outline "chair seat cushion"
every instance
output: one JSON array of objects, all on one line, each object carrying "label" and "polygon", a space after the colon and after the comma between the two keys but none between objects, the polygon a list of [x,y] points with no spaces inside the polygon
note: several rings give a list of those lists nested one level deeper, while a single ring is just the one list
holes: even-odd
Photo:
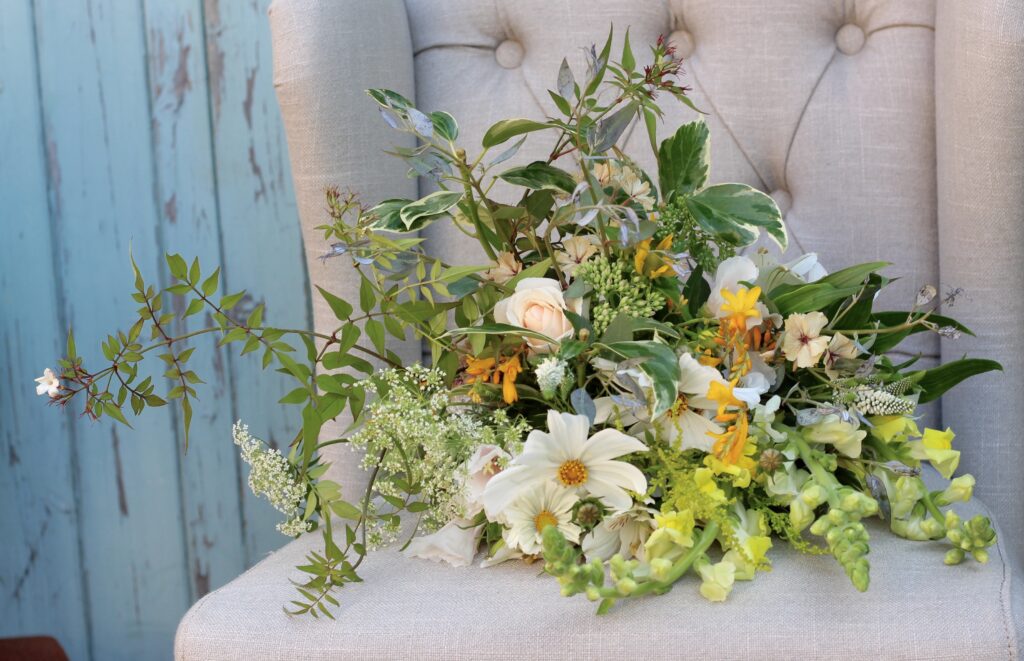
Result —
[{"label": "chair seat cushion", "polygon": [[857,593],[831,556],[804,556],[779,541],[770,554],[775,568],[750,582],[738,583],[726,603],[709,603],[698,594],[699,580],[687,575],[668,595],[622,601],[607,615],[596,617],[594,605],[581,596],[564,599],[554,578],[541,574],[541,566],[511,563],[489,568],[455,568],[385,550],[371,554],[359,569],[364,581],[336,592],[341,604],[334,621],[285,615],[281,607],[294,597],[288,579],[301,577],[293,567],[322,542],[317,534],[309,534],[278,551],[229,584],[200,599],[184,617],[177,632],[176,658],[182,661],[213,659],[540,659],[669,658],[730,659],[1017,659],[1017,637],[1010,605],[1010,572],[1002,546],[993,549],[987,566],[972,561],[946,568],[941,560],[949,544],[911,542],[892,536],[881,521],[869,524],[872,548],[872,582],[868,593]]}]

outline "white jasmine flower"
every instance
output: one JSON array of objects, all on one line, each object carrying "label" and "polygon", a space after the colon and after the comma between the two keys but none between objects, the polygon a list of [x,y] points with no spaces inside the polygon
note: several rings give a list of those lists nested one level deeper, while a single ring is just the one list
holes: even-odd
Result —
[{"label": "white jasmine flower", "polygon": [[503,284],[507,282],[517,275],[523,267],[511,252],[501,252],[497,255],[496,264],[483,273],[484,277],[499,284]]},{"label": "white jasmine flower", "polygon": [[548,398],[553,397],[555,393],[561,385],[565,378],[567,365],[564,361],[555,357],[547,357],[536,367],[535,374],[540,389],[543,395]]},{"label": "white jasmine flower", "polygon": [[[720,319],[727,317],[731,314],[724,309],[727,302],[722,294],[722,290],[736,291],[746,283],[752,285],[757,281],[759,274],[758,268],[752,260],[744,256],[736,256],[725,260],[719,264],[711,284],[711,290],[707,303],[708,309],[713,316]],[[757,317],[751,317],[747,319],[747,329],[752,328],[770,317],[768,309],[759,300],[754,308],[761,314]]]},{"label": "white jasmine flower", "polygon": [[503,515],[510,504],[526,492],[535,491],[544,484],[552,483],[568,491],[587,493],[602,500],[605,505],[615,510],[627,510],[633,502],[626,489],[639,493],[646,492],[647,482],[642,472],[632,464],[614,459],[623,455],[648,450],[642,442],[614,429],[604,429],[589,437],[589,419],[585,416],[552,411],[547,416],[548,432],[534,429],[528,436],[521,454],[513,460],[508,468],[490,480],[484,492],[484,507],[489,519],[496,520]]},{"label": "white jasmine flower", "polygon": [[577,267],[591,258],[598,250],[594,237],[590,235],[576,236],[562,240],[562,250],[556,251],[554,255],[556,262],[564,273],[570,277],[574,276]]},{"label": "white jasmine flower", "polygon": [[526,554],[539,554],[542,549],[542,532],[549,525],[555,525],[569,541],[577,544],[581,530],[578,525],[571,522],[573,505],[580,499],[573,490],[564,488],[553,482],[547,481],[538,487],[523,492],[505,511],[509,529],[506,539],[510,547],[516,548]]},{"label": "white jasmine flower", "polygon": [[643,506],[639,506],[606,518],[583,540],[582,549],[588,559],[598,558],[605,561],[618,553],[626,559],[637,558],[643,561],[645,554],[644,545],[656,526],[651,510]]},{"label": "white jasmine flower", "polygon": [[783,351],[787,359],[794,363],[796,367],[805,368],[815,366],[829,345],[831,337],[820,334],[828,320],[823,313],[816,311],[809,313],[794,313],[789,315],[785,322],[785,333],[783,341]]},{"label": "white jasmine flower", "polygon": [[465,519],[453,519],[439,530],[431,534],[416,537],[409,541],[406,551],[411,556],[438,562],[444,561],[453,566],[467,566],[472,562],[477,552],[483,525],[473,526],[472,521]]},{"label": "white jasmine flower", "polygon": [[51,368],[46,368],[41,377],[34,379],[37,384],[36,389],[36,394],[41,395],[45,394],[52,398],[56,398],[60,396],[60,390],[61,386],[60,381]]}]

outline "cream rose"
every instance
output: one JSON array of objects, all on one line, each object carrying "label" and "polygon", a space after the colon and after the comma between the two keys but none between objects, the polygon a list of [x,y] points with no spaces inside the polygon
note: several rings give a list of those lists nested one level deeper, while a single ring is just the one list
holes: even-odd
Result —
[{"label": "cream rose", "polygon": [[[578,314],[582,313],[582,299],[565,299],[559,283],[555,279],[543,278],[524,278],[517,285],[513,295],[498,302],[494,310],[495,321],[519,327],[542,334],[554,340],[559,341],[569,338],[573,332],[573,326],[565,314],[566,309]],[[536,338],[525,338],[529,346],[537,353],[547,353],[554,348],[549,342]]]}]

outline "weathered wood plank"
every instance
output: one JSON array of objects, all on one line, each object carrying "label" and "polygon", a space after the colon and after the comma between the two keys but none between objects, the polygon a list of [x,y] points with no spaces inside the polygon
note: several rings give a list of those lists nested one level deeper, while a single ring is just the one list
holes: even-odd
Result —
[{"label": "weathered wood plank", "polygon": [[[222,261],[206,78],[204,28],[200,0],[144,0],[154,164],[160,239],[165,250],[198,257],[206,272],[211,272]],[[232,390],[235,381],[229,376],[230,355],[216,347],[212,336],[199,340],[189,363],[208,383],[198,387],[188,454],[181,460],[182,502],[186,533],[191,595],[194,600],[239,575],[245,568],[246,553],[243,541],[239,476],[235,445],[231,443],[230,428],[234,418]],[[213,322],[209,314],[202,313],[174,325],[176,335]],[[184,309],[183,298],[174,298],[179,313]],[[179,415],[177,422],[181,443],[184,424]]]},{"label": "weathered wood plank", "polygon": [[[232,289],[246,288],[259,298],[248,305],[265,302],[267,322],[282,326],[312,328],[300,234],[285,140],[272,83],[270,40],[266,11],[269,0],[205,0],[205,8],[210,94],[226,276]],[[232,378],[236,386],[238,413],[256,433],[278,444],[287,444],[300,425],[297,413],[273,404],[291,388],[288,381],[276,373],[261,371],[257,361],[248,356],[232,362]],[[273,529],[280,516],[264,501],[253,498],[245,486],[243,477],[245,528],[250,564],[288,540]]]},{"label": "weathered wood plank", "polygon": [[56,637],[72,658],[86,659],[90,651],[79,553],[74,439],[70,434],[70,417],[48,408],[44,398],[35,397],[32,380],[47,366],[56,368],[55,359],[62,353],[62,324],[47,203],[46,164],[39,109],[31,0],[6,2],[0,24],[0,169],[0,389],[0,503],[0,637],[43,631]]},{"label": "weathered wood plank", "polygon": [[[151,140],[143,18],[140,4],[100,0],[72,3],[61,0],[36,0],[41,100],[49,162],[51,206],[55,231],[56,256],[64,283],[64,314],[77,333],[81,353],[98,365],[102,359],[88,348],[114,325],[128,326],[136,304],[130,299],[130,271],[125,256],[130,241],[139,265],[152,275],[161,261]],[[190,602],[180,499],[168,497],[179,489],[180,443],[170,409],[154,410],[136,422],[131,434],[107,421],[95,425],[81,420],[76,424],[79,459],[81,545],[87,580],[92,636],[92,654],[95,659],[167,659],[176,623]]]}]

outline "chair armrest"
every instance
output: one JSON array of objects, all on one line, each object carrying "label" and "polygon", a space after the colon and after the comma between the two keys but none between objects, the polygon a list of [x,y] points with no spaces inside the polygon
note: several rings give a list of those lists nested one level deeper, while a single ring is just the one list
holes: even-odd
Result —
[{"label": "chair armrest", "polygon": [[969,355],[999,360],[1006,370],[969,379],[941,402],[943,418],[964,440],[964,468],[979,476],[979,493],[996,513],[1016,567],[1023,567],[1024,529],[1024,445],[1019,437],[1024,426],[1024,344],[1021,323],[1024,312],[1024,109],[1024,4],[1011,0],[980,0],[968,3],[943,0],[937,6],[935,49],[938,210],[941,279],[944,288],[963,288],[965,295],[945,311],[970,327],[978,336],[942,341],[943,362]]},{"label": "chair armrest", "polygon": [[[273,51],[274,81],[286,133],[310,281],[350,301],[357,301],[359,277],[346,256],[324,261],[319,258],[328,248],[321,231],[314,229],[330,220],[325,211],[325,189],[331,185],[358,193],[367,204],[394,197],[417,198],[417,180],[406,178],[404,162],[383,153],[391,146],[415,147],[413,137],[389,129],[364,91],[372,87],[389,87],[411,98],[414,92],[412,47],[404,0],[274,0],[269,9]],[[346,495],[360,494],[366,479],[353,453],[335,446],[325,452],[332,463],[332,478],[343,484]],[[313,289],[312,298],[315,328],[320,332],[331,333],[338,325],[326,301]],[[390,347],[409,362],[421,359],[418,341]],[[340,419],[324,426],[324,437],[336,438],[349,421]]]}]

